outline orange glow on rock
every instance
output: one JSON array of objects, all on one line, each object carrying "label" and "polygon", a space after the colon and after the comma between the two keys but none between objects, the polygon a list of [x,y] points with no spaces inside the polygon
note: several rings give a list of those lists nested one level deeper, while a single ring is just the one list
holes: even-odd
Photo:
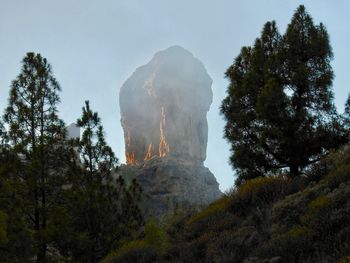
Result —
[{"label": "orange glow on rock", "polygon": [[148,146],[147,152],[144,158],[145,161],[150,160],[153,156],[153,145],[150,143]]},{"label": "orange glow on rock", "polygon": [[165,117],[164,107],[161,107],[161,111],[160,128],[160,134],[159,151],[159,157],[163,157],[167,155],[169,153],[170,149],[169,145],[166,140],[166,138],[164,132],[166,118]]},{"label": "orange glow on rock", "polygon": [[137,164],[135,157],[135,153],[133,152],[129,153],[128,152],[124,153],[126,154],[126,161],[128,165],[133,165]]}]

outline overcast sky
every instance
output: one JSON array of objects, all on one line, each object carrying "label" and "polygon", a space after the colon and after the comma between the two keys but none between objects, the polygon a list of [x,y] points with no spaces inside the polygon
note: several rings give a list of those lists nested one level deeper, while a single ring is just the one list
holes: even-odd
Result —
[{"label": "overcast sky", "polygon": [[276,20],[280,31],[284,31],[298,5],[304,4],[316,23],[323,22],[328,30],[335,57],[332,63],[335,74],[334,89],[336,106],[342,113],[349,88],[350,76],[349,71],[350,51],[350,0],[315,0],[311,1],[277,0],[143,0],[0,0],[0,111],[6,106],[10,84],[20,71],[20,62],[27,51],[38,52],[48,59],[53,68],[54,74],[62,88],[60,110],[60,116],[68,124],[75,121],[80,115],[84,100],[90,100],[92,108],[100,114],[105,128],[108,142],[113,148],[121,162],[125,162],[123,133],[120,124],[120,115],[118,101],[119,89],[136,68],[148,62],[156,52],[173,45],[181,45],[202,61],[213,80],[214,101],[208,114],[209,132],[206,166],[214,173],[222,190],[228,189],[234,183],[234,172],[228,164],[229,146],[222,137],[224,122],[218,108],[224,96],[228,84],[223,74],[244,45],[251,45],[259,35],[264,23],[270,20]]}]

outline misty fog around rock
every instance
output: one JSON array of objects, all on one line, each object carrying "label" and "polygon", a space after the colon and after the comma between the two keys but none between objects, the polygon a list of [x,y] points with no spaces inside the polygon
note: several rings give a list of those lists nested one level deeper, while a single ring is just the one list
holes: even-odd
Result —
[{"label": "misty fog around rock", "polygon": [[121,123],[124,133],[126,165],[121,166],[119,172],[122,176],[128,175],[128,179],[136,178],[140,184],[145,195],[144,206],[149,214],[158,216],[174,213],[176,207],[189,206],[202,206],[210,203],[222,195],[215,177],[205,165],[208,136],[207,112],[209,111],[213,96],[211,87],[212,81],[202,62],[181,46],[172,46],[164,50],[157,52],[148,64],[137,68],[133,74],[126,80],[120,90],[119,101],[121,116]]},{"label": "misty fog around rock", "polygon": [[126,159],[129,164],[138,163],[148,160],[155,156],[163,157],[169,155],[182,159],[188,159],[202,163],[206,158],[206,151],[208,135],[208,127],[206,115],[209,110],[213,95],[211,88],[212,80],[201,62],[193,56],[190,52],[179,46],[174,46],[155,54],[150,62],[143,66],[139,67],[123,85],[120,91],[119,102],[121,110],[121,122],[124,132]]}]

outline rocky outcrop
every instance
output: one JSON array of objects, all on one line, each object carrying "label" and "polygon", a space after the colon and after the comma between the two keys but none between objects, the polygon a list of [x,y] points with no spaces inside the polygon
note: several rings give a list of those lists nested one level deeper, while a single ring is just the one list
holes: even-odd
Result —
[{"label": "rocky outcrop", "polygon": [[119,173],[128,179],[136,177],[143,189],[145,196],[145,207],[148,214],[159,216],[173,211],[177,206],[186,205],[205,205],[215,200],[221,195],[215,178],[208,168],[204,167],[203,163],[206,158],[206,153],[208,130],[206,115],[212,101],[211,80],[202,63],[186,50],[177,45],[156,53],[149,63],[138,68],[122,86],[120,92],[121,123],[124,131],[125,147],[125,152],[127,164],[121,167]]},{"label": "rocky outcrop", "polygon": [[140,163],[155,156],[163,157],[167,155],[203,163],[206,157],[206,152],[208,128],[206,116],[212,101],[211,79],[207,73],[202,63],[189,52],[178,46],[173,46],[163,51],[156,53],[152,60],[147,64],[138,68],[124,84],[120,91],[120,97],[121,121],[124,131],[127,164]]},{"label": "rocky outcrop", "polygon": [[128,180],[135,178],[142,187],[143,191],[143,204],[144,212],[148,215],[159,217],[173,212],[177,209],[192,208],[204,206],[217,199],[221,196],[217,181],[209,169],[200,164],[195,164],[189,161],[176,159],[168,156],[162,158],[154,157],[150,160],[142,164],[134,165],[122,165],[118,171]]}]

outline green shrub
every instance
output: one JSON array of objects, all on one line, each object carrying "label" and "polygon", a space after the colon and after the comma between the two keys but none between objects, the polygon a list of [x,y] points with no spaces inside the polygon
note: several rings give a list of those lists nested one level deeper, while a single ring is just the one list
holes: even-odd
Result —
[{"label": "green shrub", "polygon": [[157,251],[160,253],[164,253],[169,246],[167,237],[165,232],[162,228],[158,227],[155,221],[154,220],[150,220],[146,223],[145,230],[145,239],[146,243],[152,247]]},{"label": "green shrub", "polygon": [[6,244],[8,240],[7,237],[7,214],[1,211],[0,212],[0,245]]},{"label": "green shrub", "polygon": [[161,222],[163,229],[164,229],[169,241],[169,244],[175,242],[179,239],[183,239],[183,238],[187,232],[189,227],[187,223],[188,221],[193,215],[192,213],[184,212],[184,213],[177,211],[174,215],[165,217],[163,221]]},{"label": "green shrub", "polygon": [[350,179],[350,163],[348,164],[343,164],[331,171],[325,178],[327,182],[331,188],[335,188],[339,186],[342,183],[348,182]]},{"label": "green shrub", "polygon": [[158,254],[156,250],[152,246],[148,244],[146,240],[134,240],[123,245],[116,251],[109,254],[101,263],[132,263],[136,262],[143,263],[151,263],[156,262],[158,258]]},{"label": "green shrub", "polygon": [[101,263],[119,263],[137,262],[142,263],[155,262],[165,253],[169,246],[168,240],[164,230],[157,226],[156,222],[154,220],[150,220],[146,223],[145,230],[145,238],[131,241],[124,244],[115,251],[109,254]]},{"label": "green shrub", "polygon": [[277,258],[280,260],[277,262],[315,262],[313,261],[308,261],[307,258],[308,256],[313,254],[313,244],[311,240],[308,235],[308,230],[301,227],[297,227],[292,229],[286,233],[274,236],[271,240],[267,240],[261,244],[261,248],[259,246],[255,254],[259,258]]},{"label": "green shrub", "polygon": [[[320,161],[315,163],[308,169],[307,173],[307,177],[308,181],[318,182],[323,179],[327,177],[332,181],[332,175],[328,174],[332,174],[336,176],[339,175],[338,172],[334,173],[336,169],[337,170],[342,166],[350,164],[350,143],[336,150],[332,150],[327,156],[323,157]],[[337,181],[336,179],[334,187],[338,185]],[[349,180],[350,177],[342,179]],[[339,180],[343,181],[340,177]]]},{"label": "green shrub", "polygon": [[311,186],[301,191],[287,196],[283,199],[279,201],[274,203],[272,207],[272,223],[276,225],[279,231],[286,231],[292,227],[296,225],[301,224],[301,217],[308,209],[309,202],[322,195],[329,193],[330,189],[324,184],[316,184],[318,185]]},{"label": "green shrub", "polygon": [[207,253],[206,255],[210,262],[243,262],[244,258],[248,256],[256,247],[261,239],[260,234],[254,226],[242,226],[238,229],[229,229],[211,237],[210,243],[208,245]]},{"label": "green shrub", "polygon": [[231,206],[232,212],[237,214],[244,215],[249,212],[249,208],[263,207],[270,204],[275,201],[282,198],[285,194],[286,186],[287,182],[289,179],[283,176],[270,176],[268,177],[258,177],[247,181],[243,184],[238,187],[237,192],[232,194],[231,199]]},{"label": "green shrub", "polygon": [[192,240],[186,244],[186,248],[181,253],[181,261],[190,263],[195,262],[206,262],[207,254],[207,252],[206,254],[208,244],[211,243],[213,233],[208,232],[210,233],[205,233],[202,235],[193,240]]},{"label": "green shrub", "polygon": [[[331,199],[327,196],[321,196],[309,202],[308,208],[305,214],[301,217],[301,221],[305,224],[311,225],[310,224],[315,222],[316,221],[321,221],[320,223],[328,219],[328,213],[330,209],[331,201]],[[327,213],[327,218],[326,216]]]},{"label": "green shrub", "polygon": [[223,197],[219,199],[211,204],[206,208],[201,211],[192,217],[188,222],[188,224],[192,225],[193,224],[198,223],[198,222],[211,216],[215,216],[216,215],[222,211],[225,211],[226,209],[229,205],[230,204],[230,200],[228,196],[223,196]]},{"label": "green shrub", "polygon": [[309,237],[311,232],[310,229],[304,226],[302,226],[298,225],[293,227],[287,232],[287,236],[291,238],[302,237]]},{"label": "green shrub", "polygon": [[247,181],[243,184],[238,187],[238,196],[243,199],[251,196],[252,194],[257,193],[263,189],[266,185],[269,185],[281,179],[282,178],[270,176],[268,177],[258,177]]}]

